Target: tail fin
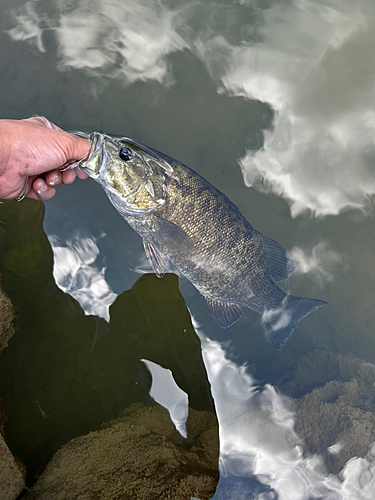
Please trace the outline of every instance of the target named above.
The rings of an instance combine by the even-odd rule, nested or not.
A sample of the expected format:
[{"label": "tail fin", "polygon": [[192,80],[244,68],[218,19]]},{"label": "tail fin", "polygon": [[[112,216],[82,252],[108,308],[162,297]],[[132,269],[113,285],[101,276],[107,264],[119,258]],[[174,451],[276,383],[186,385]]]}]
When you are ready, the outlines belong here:
[{"label": "tail fin", "polygon": [[327,304],[325,301],[300,297],[290,295],[286,295],[279,307],[266,310],[263,314],[263,319],[265,322],[270,341],[276,349],[281,350],[292,334],[298,323],[312,312]]}]

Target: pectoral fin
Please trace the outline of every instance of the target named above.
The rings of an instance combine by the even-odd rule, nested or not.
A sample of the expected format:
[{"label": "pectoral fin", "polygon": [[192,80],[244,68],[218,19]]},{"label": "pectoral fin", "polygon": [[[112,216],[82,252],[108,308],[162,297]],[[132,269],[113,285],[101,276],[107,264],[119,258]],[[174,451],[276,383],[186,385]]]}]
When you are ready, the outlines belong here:
[{"label": "pectoral fin", "polygon": [[192,240],[189,235],[186,234],[185,231],[178,226],[154,214],[152,231],[154,231],[158,241],[162,247],[168,249],[168,252],[178,252],[179,254],[191,251],[194,245]]},{"label": "pectoral fin", "polygon": [[173,223],[161,218],[157,216],[154,216],[155,225],[157,226],[157,230],[158,238],[163,245],[164,246],[172,251],[181,252],[190,250],[193,246],[193,243],[191,239],[180,227]]},{"label": "pectoral fin", "polygon": [[242,314],[241,308],[235,304],[231,304],[215,300],[209,298],[204,296],[205,301],[208,309],[213,319],[217,325],[223,328],[228,328],[240,318]]},{"label": "pectoral fin", "polygon": [[157,249],[151,244],[145,240],[143,240],[143,243],[146,255],[156,275],[161,278],[168,271],[169,263],[169,259],[165,256]]}]

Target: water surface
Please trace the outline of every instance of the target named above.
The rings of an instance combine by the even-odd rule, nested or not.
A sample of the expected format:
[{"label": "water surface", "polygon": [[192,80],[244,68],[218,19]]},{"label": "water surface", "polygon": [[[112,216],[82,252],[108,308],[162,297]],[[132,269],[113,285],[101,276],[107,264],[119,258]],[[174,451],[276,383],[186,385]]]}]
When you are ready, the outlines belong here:
[{"label": "water surface", "polygon": [[170,273],[160,281],[151,274],[140,239],[110,205],[100,186],[88,179],[60,189],[50,202],[7,202],[1,205],[1,263],[9,294],[18,312],[17,333],[0,357],[0,394],[9,416],[3,431],[10,447],[26,464],[31,485],[56,450],[72,438],[98,428],[134,403],[152,404],[152,363],[171,371],[176,385],[188,395],[189,408],[217,413],[220,439],[220,481],[214,498],[221,499],[231,490],[232,498],[328,499],[371,498],[375,489],[373,448],[375,429],[373,385],[375,381],[373,195],[375,190],[374,7],[370,1],[210,2],[143,2],[51,1],[11,3],[3,0],[0,24],[2,83],[0,91],[1,118],[21,118],[40,113],[66,130],[101,131],[124,135],[160,150],[193,168],[226,194],[258,230],[282,244],[295,258],[299,269],[282,289],[293,294],[326,300],[329,304],[303,321],[280,353],[268,342],[259,316],[249,310],[227,331],[213,324],[202,298],[189,282]]}]

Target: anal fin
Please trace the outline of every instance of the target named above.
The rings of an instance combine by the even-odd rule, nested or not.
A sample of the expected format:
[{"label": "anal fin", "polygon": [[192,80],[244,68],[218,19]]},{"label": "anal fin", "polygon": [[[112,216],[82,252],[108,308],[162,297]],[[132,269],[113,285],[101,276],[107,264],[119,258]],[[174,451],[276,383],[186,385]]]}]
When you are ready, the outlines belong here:
[{"label": "anal fin", "polygon": [[228,328],[240,318],[242,314],[241,308],[235,304],[232,304],[215,300],[209,298],[204,296],[205,301],[208,309],[212,317],[216,324],[222,328]]},{"label": "anal fin", "polygon": [[156,275],[161,278],[168,271],[169,263],[169,259],[165,256],[154,246],[145,240],[143,240],[143,243],[146,255]]}]

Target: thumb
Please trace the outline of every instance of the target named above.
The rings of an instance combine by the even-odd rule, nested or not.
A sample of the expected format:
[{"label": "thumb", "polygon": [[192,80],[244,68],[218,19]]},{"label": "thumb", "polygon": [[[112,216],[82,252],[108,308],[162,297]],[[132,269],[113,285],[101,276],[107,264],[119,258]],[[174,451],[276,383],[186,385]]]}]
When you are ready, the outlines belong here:
[{"label": "thumb", "polygon": [[80,160],[86,158],[89,154],[91,146],[91,141],[82,137],[66,132],[67,136],[67,148],[66,150],[67,162],[71,162],[75,160]]},{"label": "thumb", "polygon": [[84,158],[88,155],[91,145],[91,141],[88,140],[83,133],[73,134],[65,131],[55,124],[43,116],[36,115],[22,121],[28,122],[41,127],[61,132],[64,134],[67,142],[66,146],[67,148],[65,152],[67,157],[67,163],[74,160],[79,160]]}]

